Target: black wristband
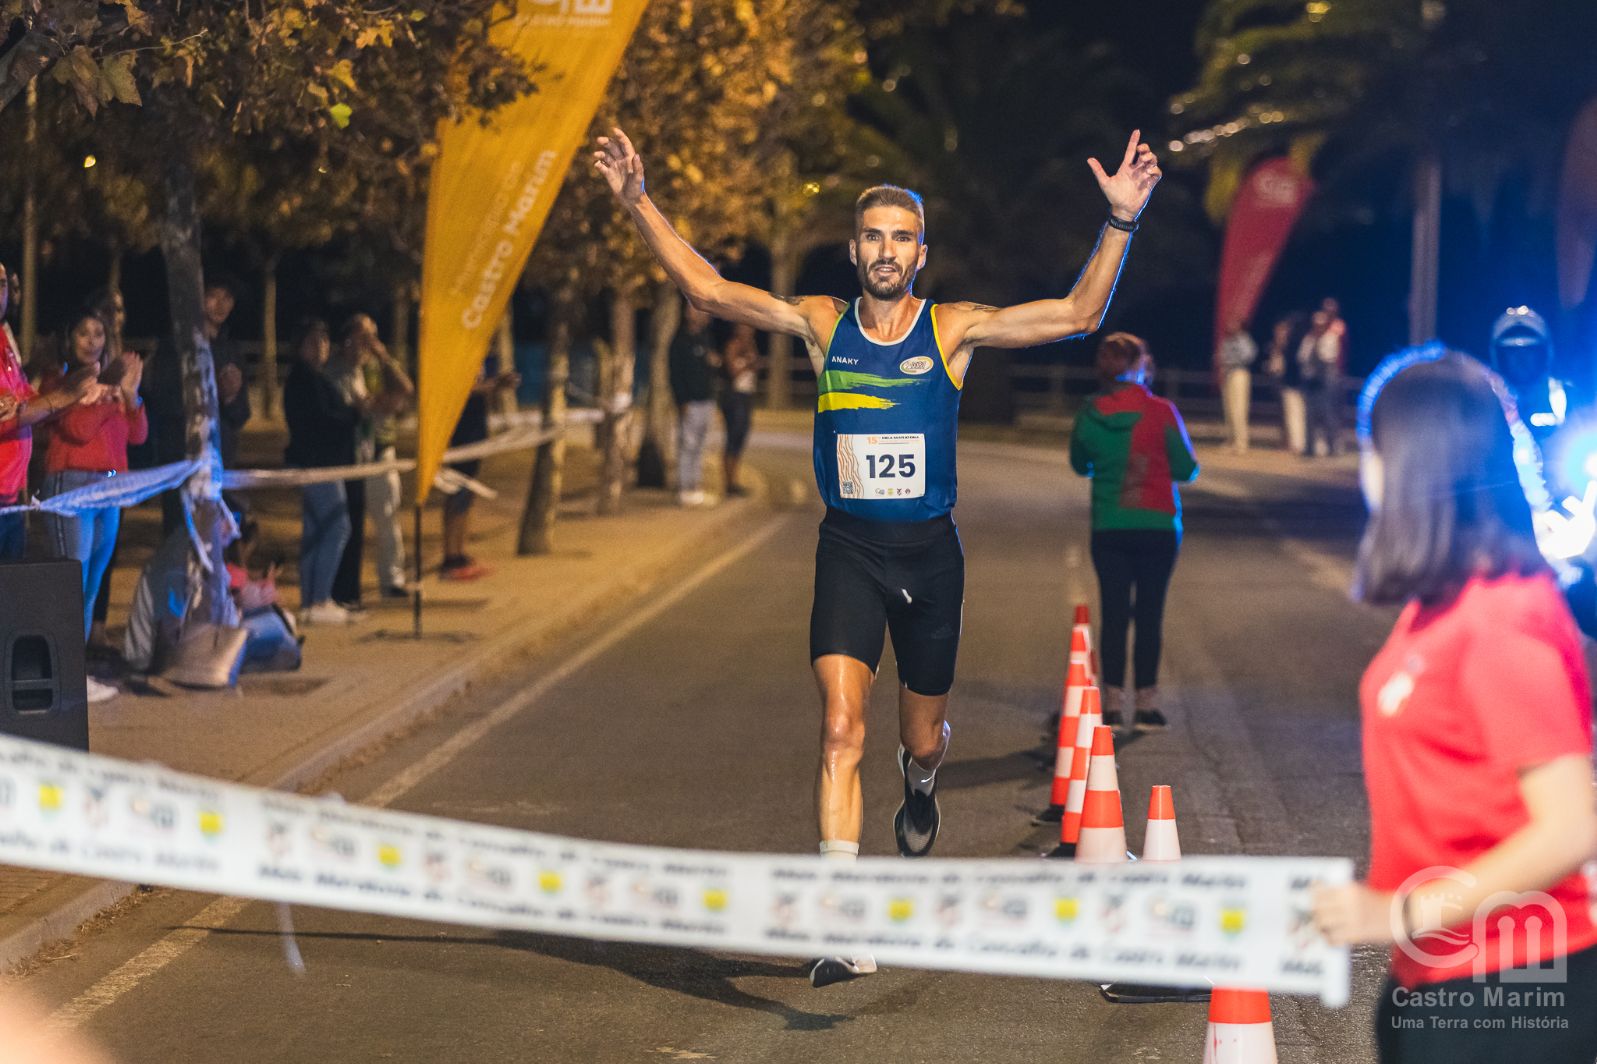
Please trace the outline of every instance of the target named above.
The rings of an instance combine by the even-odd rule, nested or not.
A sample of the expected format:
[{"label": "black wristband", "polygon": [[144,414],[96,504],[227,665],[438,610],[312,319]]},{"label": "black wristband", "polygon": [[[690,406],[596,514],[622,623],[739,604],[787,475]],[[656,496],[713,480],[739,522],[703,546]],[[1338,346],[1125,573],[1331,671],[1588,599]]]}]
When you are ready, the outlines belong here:
[{"label": "black wristband", "polygon": [[1119,219],[1111,213],[1108,217],[1107,224],[1112,228],[1131,234],[1135,233],[1139,227],[1139,223],[1136,221],[1127,222]]}]

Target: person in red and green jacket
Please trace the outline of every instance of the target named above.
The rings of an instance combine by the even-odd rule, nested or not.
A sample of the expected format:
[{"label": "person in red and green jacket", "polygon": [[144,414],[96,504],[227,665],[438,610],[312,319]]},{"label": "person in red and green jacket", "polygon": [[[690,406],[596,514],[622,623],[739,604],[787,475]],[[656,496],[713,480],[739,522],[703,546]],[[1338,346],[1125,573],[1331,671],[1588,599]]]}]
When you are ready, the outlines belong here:
[{"label": "person in red and green jacket", "polygon": [[1158,675],[1165,596],[1179,550],[1182,512],[1176,483],[1193,481],[1199,469],[1184,423],[1173,404],[1152,394],[1144,381],[1151,360],[1144,340],[1128,333],[1113,333],[1103,338],[1095,360],[1102,385],[1078,413],[1071,438],[1070,457],[1074,471],[1091,479],[1091,555],[1100,586],[1100,645],[1104,723],[1110,726],[1123,725],[1128,628],[1136,624],[1134,726],[1139,732],[1164,728],[1167,722],[1159,707]]}]

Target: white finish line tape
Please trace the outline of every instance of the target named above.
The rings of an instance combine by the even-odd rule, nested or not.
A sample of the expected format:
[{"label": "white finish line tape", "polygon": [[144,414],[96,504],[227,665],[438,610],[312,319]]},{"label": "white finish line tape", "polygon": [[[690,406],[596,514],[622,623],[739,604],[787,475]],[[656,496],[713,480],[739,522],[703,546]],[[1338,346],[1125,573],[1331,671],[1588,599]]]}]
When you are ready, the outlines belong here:
[{"label": "white finish line tape", "polygon": [[884,964],[988,973],[1193,986],[1224,985],[1317,995],[1331,1007],[1347,1003],[1349,952],[1326,945],[1309,920],[1309,887],[1351,881],[1350,860],[1312,858],[1187,858],[1177,863],[1098,866],[1039,860],[864,859],[847,864],[810,857],[692,851],[590,842],[270,792],[0,736],[0,863],[222,894],[425,920],[595,938],[800,957],[870,953]]}]

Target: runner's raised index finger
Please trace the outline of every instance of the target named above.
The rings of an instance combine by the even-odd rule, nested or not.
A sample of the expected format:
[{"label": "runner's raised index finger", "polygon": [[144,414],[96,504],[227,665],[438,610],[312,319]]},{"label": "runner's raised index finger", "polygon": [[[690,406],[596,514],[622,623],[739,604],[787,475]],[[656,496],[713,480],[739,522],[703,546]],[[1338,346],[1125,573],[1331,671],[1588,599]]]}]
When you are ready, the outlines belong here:
[{"label": "runner's raised index finger", "polygon": [[1132,131],[1121,165],[1123,168],[1130,165],[1133,161],[1136,154],[1140,136],[1140,128]]}]

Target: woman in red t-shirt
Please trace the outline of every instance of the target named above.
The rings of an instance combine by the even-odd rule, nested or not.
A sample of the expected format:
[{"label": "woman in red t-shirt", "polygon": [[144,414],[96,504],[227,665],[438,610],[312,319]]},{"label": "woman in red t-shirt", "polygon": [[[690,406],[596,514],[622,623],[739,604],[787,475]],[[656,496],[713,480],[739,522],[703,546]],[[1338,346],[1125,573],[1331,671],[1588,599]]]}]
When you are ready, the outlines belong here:
[{"label": "woman in red t-shirt", "polygon": [[1361,478],[1371,515],[1359,555],[1356,594],[1367,603],[1405,605],[1395,629],[1367,670],[1360,688],[1365,774],[1371,814],[1371,856],[1367,882],[1320,891],[1314,919],[1333,944],[1393,943],[1390,977],[1378,1007],[1376,1033],[1382,1061],[1500,1062],[1524,1055],[1539,1064],[1597,1061],[1597,933],[1584,866],[1597,850],[1597,811],[1592,784],[1591,693],[1578,632],[1535,542],[1531,513],[1518,479],[1500,382],[1474,359],[1430,348],[1373,377],[1368,423],[1362,426]]},{"label": "woman in red t-shirt", "polygon": [[[106,357],[108,329],[95,310],[82,310],[72,319],[65,336],[66,356],[63,369],[46,377],[44,391],[65,387],[83,375],[98,378],[101,389],[99,400],[69,407],[51,421],[46,460],[47,474],[43,494],[47,497],[107,480],[128,471],[128,445],[143,443],[148,433],[147,418],[138,392],[143,360],[129,351],[113,362]],[[113,506],[80,511],[72,516],[45,514],[47,539],[56,557],[78,560],[83,568],[85,638],[92,622],[94,598],[116,542],[120,523],[120,509]]]}]

